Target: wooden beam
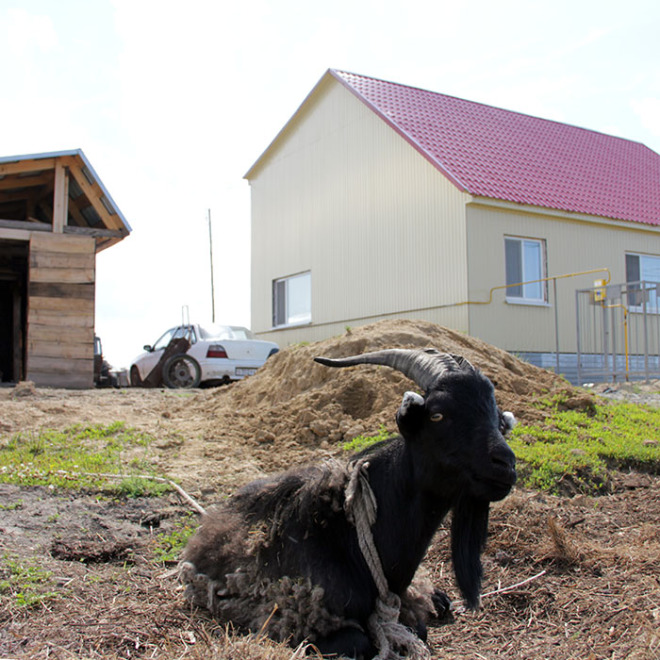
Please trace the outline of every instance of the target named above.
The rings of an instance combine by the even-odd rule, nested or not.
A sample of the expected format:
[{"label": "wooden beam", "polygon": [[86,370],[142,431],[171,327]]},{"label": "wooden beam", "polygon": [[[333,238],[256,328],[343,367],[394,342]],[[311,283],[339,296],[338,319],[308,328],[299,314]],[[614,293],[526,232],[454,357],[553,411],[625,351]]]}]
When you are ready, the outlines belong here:
[{"label": "wooden beam", "polygon": [[68,208],[68,174],[66,169],[63,164],[58,161],[55,167],[55,179],[53,201],[53,233],[62,233],[67,222]]},{"label": "wooden beam", "polygon": [[[69,214],[70,218],[76,224],[68,226],[75,227],[87,227],[87,222],[81,212],[77,205],[76,200],[69,199]],[[80,199],[85,197],[82,196],[77,199]],[[66,231],[68,227],[64,229]]]},{"label": "wooden beam", "polygon": [[67,226],[64,230],[64,233],[88,236],[98,238],[98,237],[109,238],[116,238],[121,239],[128,235],[127,230],[103,229],[99,229],[88,227]]},{"label": "wooden beam", "polygon": [[75,373],[50,373],[34,371],[29,367],[27,379],[34,382],[39,387],[53,387],[69,389],[88,389],[93,387],[93,361],[90,361],[89,371],[82,374]]},{"label": "wooden beam", "polygon": [[81,299],[69,299],[32,296],[29,301],[31,315],[33,311],[43,311],[52,313],[69,314],[88,314],[93,316],[95,305],[94,299],[89,300]]},{"label": "wooden beam", "polygon": [[9,163],[0,164],[0,175],[8,175],[26,172],[49,170],[55,169],[55,158],[44,158],[46,159],[26,160],[16,161]]},{"label": "wooden beam", "polygon": [[13,351],[12,360],[12,378],[16,383],[24,379],[23,350],[23,329],[21,297],[18,286],[13,286],[13,317],[12,340]]},{"label": "wooden beam", "polygon": [[[29,332],[30,355],[42,355],[40,346],[44,345],[59,346],[81,344],[87,344],[91,353],[93,354],[94,331],[93,328],[77,327],[70,327],[65,329],[58,327],[31,324]],[[63,337],[66,341],[57,339],[59,337]]]},{"label": "wooden beam", "polygon": [[33,250],[29,256],[29,262],[30,268],[74,269],[94,269],[95,265],[95,255],[93,252],[87,253],[77,253],[53,252]]},{"label": "wooden beam", "polygon": [[53,176],[52,172],[46,172],[41,175],[27,178],[11,177],[0,179],[0,191],[9,190],[15,190],[17,191],[39,186],[46,185],[52,182]]},{"label": "wooden beam", "polygon": [[67,299],[69,301],[80,299],[94,302],[95,297],[95,289],[94,282],[74,283],[44,282],[39,282],[31,281],[28,286],[28,291],[30,298],[36,297],[43,298]]},{"label": "wooden beam", "polygon": [[68,156],[64,161],[69,168],[70,173],[74,178],[93,207],[101,218],[107,229],[117,229],[122,225],[121,220],[118,214],[110,215],[100,198],[104,196],[101,188],[96,181],[94,185],[90,184],[76,159]]},{"label": "wooden beam", "polygon": [[95,271],[94,264],[90,267],[84,268],[72,266],[68,268],[62,268],[58,267],[52,268],[31,266],[30,271],[30,278],[31,282],[35,282],[61,284],[87,284],[95,281]]},{"label": "wooden beam", "polygon": [[30,355],[33,360],[35,357],[48,358],[73,359],[76,358],[89,358],[91,352],[93,356],[93,342],[87,343],[52,344],[41,342],[29,344]]},{"label": "wooden beam", "polygon": [[63,329],[78,327],[94,328],[94,315],[83,312],[63,314],[61,311],[53,310],[37,310],[31,309],[29,312],[29,322],[31,326],[45,325],[59,329],[61,336],[66,337],[66,334]]},{"label": "wooden beam", "polygon": [[5,228],[0,225],[0,239],[20,241],[30,242],[29,241],[31,237],[31,232],[23,228],[18,229],[10,228]]},{"label": "wooden beam", "polygon": [[33,235],[31,241],[31,251],[52,252],[59,252],[71,254],[78,253],[93,254],[95,250],[95,245],[92,237],[71,235],[58,235],[40,232]]},{"label": "wooden beam", "polygon": [[53,227],[49,224],[28,221],[8,220],[0,219],[0,228],[25,230],[30,231],[36,231],[51,232]]}]

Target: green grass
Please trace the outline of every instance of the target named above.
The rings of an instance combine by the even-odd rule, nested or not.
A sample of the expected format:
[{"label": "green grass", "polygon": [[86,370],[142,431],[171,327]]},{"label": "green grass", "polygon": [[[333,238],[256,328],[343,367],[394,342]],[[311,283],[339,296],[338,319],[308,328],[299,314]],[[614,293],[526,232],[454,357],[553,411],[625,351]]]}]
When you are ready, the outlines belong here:
[{"label": "green grass", "polygon": [[387,440],[395,435],[387,430],[384,425],[381,425],[377,434],[373,435],[358,435],[350,441],[343,444],[342,447],[343,450],[352,453],[361,451],[374,444],[381,441]]},{"label": "green grass", "polygon": [[190,513],[187,517],[175,522],[171,531],[157,534],[155,538],[154,557],[158,562],[174,562],[180,560],[180,555],[188,540],[197,528],[199,524],[198,518],[194,514]]},{"label": "green grass", "polygon": [[589,494],[610,492],[612,470],[636,470],[656,473],[660,472],[660,447],[657,442],[660,425],[660,409],[627,403],[613,403],[599,402],[586,411],[559,411],[555,401],[547,401],[547,408],[552,412],[542,426],[518,425],[508,439],[519,461],[520,482],[525,486],[552,492],[575,491]]},{"label": "green grass", "polygon": [[52,582],[53,574],[39,566],[37,562],[20,559],[6,553],[0,556],[0,603],[4,602],[22,608],[33,608],[42,603],[59,597],[56,592],[49,590]]},{"label": "green grass", "polygon": [[[660,409],[627,403],[595,402],[581,410],[561,410],[569,393],[558,393],[534,405],[550,413],[541,425],[518,425],[507,438],[518,459],[519,485],[554,493],[568,493],[603,494],[611,491],[613,470],[634,470],[660,474]],[[342,449],[352,452],[360,451],[392,436],[382,425],[378,433],[373,435],[361,435],[342,445]]]},{"label": "green grass", "polygon": [[[90,426],[76,425],[62,431],[52,430],[43,430],[37,433],[19,433],[7,440],[0,440],[0,482],[17,484],[25,486],[36,485],[107,492],[125,496],[160,495],[170,489],[167,484],[139,477],[137,475],[157,476],[149,460],[149,446],[153,440],[151,436],[126,426],[123,422],[116,422],[107,426],[99,425]],[[117,480],[95,476],[100,473],[128,475],[125,480]]]}]

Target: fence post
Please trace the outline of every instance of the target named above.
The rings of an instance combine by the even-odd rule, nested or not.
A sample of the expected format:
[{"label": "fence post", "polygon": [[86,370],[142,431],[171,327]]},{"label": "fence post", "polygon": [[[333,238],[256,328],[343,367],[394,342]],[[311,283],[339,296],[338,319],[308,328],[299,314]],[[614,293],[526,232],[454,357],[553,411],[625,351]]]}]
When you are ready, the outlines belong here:
[{"label": "fence post", "polygon": [[581,338],[580,317],[581,319],[580,310],[580,290],[576,290],[576,294],[575,298],[576,302],[576,325],[577,339],[576,345],[577,355],[577,375],[578,385],[582,385],[581,362]]},{"label": "fence post", "polygon": [[554,304],[555,335],[556,355],[556,373],[559,374],[560,372],[559,344],[559,335],[558,312],[557,287],[557,279],[556,276],[553,280]]}]

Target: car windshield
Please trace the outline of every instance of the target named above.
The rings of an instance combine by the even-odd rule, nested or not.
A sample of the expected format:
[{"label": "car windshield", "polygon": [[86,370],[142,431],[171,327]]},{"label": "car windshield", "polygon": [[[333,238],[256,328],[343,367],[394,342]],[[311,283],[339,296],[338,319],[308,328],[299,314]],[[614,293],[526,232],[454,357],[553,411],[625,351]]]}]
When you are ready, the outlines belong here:
[{"label": "car windshield", "polygon": [[153,348],[154,351],[158,350],[165,349],[173,339],[187,338],[193,345],[197,340],[193,326],[179,326],[175,328],[172,328],[165,333],[154,343]]},{"label": "car windshield", "polygon": [[252,332],[247,328],[239,326],[209,325],[205,326],[200,326],[200,334],[202,339],[210,340],[211,339],[234,340],[252,340],[255,338]]}]

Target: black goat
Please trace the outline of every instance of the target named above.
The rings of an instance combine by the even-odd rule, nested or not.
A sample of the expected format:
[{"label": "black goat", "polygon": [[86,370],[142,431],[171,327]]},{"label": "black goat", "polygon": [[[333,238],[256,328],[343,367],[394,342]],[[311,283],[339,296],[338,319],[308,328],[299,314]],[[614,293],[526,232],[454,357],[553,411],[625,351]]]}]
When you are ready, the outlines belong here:
[{"label": "black goat", "polygon": [[[489,503],[506,497],[516,480],[515,459],[503,436],[513,424],[512,414],[498,411],[491,382],[463,358],[434,351],[391,349],[338,360],[315,358],[323,365],[338,367],[366,364],[387,365],[409,376],[426,394],[406,393],[396,417],[401,435],[367,449],[346,463],[331,460],[322,465],[296,469],[246,485],[217,510],[207,515],[186,549],[180,573],[190,600],[243,629],[267,632],[271,637],[296,643],[308,638],[324,654],[337,653],[357,658],[388,657],[374,631],[374,613],[384,594],[377,584],[378,569],[386,581],[385,590],[400,599],[400,621],[425,638],[425,619],[430,611],[449,604],[447,597],[431,588],[418,588],[413,578],[442,519],[452,510],[451,541],[453,563],[457,581],[468,607],[479,607],[482,572],[480,554],[486,541]],[[366,537],[375,549],[376,569],[366,557],[358,525],[350,507],[358,478],[363,477],[362,496],[372,497],[376,513]]]}]

